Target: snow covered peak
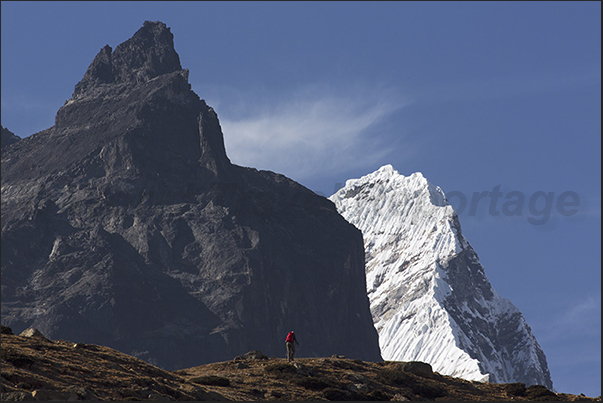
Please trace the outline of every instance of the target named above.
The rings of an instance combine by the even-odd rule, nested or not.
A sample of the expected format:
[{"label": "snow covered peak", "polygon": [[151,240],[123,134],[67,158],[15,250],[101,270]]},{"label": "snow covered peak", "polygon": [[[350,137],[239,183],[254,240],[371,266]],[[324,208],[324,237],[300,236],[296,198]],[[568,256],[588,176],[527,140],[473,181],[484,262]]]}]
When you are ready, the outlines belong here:
[{"label": "snow covered peak", "polygon": [[[356,186],[363,183],[387,182],[391,179],[400,178],[405,178],[397,170],[396,171],[390,163],[381,167],[377,170],[360,178],[356,179],[350,179],[346,181],[346,187]],[[412,174],[423,177],[423,175],[419,172]]]},{"label": "snow covered peak", "polygon": [[[367,257],[375,258],[383,250],[389,250],[392,244],[406,251],[429,250],[428,258],[434,261],[448,257],[461,251],[466,243],[459,230],[453,226],[456,215],[452,207],[447,202],[444,194],[441,189],[430,184],[419,171],[407,177],[400,174],[389,164],[372,173],[361,178],[346,181],[346,186],[330,197],[342,215],[363,232]],[[367,281],[371,271],[372,267],[367,266]],[[370,262],[380,267],[379,260]],[[426,234],[437,234],[437,236],[423,236]]]},{"label": "snow covered peak", "polygon": [[438,187],[433,185],[425,178],[421,172],[416,172],[407,177],[396,171],[390,163],[383,166],[374,172],[357,179],[348,179],[344,188],[346,192],[342,194],[341,189],[331,197],[344,198],[355,197],[357,193],[362,192],[362,188],[366,186],[372,187],[378,184],[384,187],[389,191],[400,189],[405,189],[416,196],[420,194],[425,196],[429,195],[429,202],[436,206],[443,207],[448,205],[443,191]]},{"label": "snow covered peak", "polygon": [[391,164],[388,164],[383,166],[374,172],[367,175],[359,179],[350,179],[346,182],[346,186],[355,182],[373,182],[381,180],[388,180],[390,177],[401,176],[396,169],[395,170]]},{"label": "snow covered peak", "polygon": [[437,372],[470,380],[500,382],[521,382],[552,387],[545,356],[521,314],[511,302],[500,297],[492,288],[477,255],[462,234],[457,215],[447,201],[444,192],[438,187],[433,185],[419,172],[406,176],[400,174],[390,165],[385,165],[376,171],[360,178],[348,180],[345,186],[330,197],[340,213],[363,233],[366,259],[366,284],[375,326],[379,333],[381,352],[384,359],[404,361],[418,360],[430,363]]}]

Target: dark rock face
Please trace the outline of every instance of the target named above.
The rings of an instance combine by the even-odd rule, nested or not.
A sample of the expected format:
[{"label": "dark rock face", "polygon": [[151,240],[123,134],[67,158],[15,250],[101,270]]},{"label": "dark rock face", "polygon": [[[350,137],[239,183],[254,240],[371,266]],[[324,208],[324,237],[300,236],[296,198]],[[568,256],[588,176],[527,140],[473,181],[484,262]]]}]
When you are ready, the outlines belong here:
[{"label": "dark rock face", "polygon": [[101,84],[125,83],[130,84],[144,83],[158,76],[182,70],[179,57],[175,50],[173,42],[173,36],[169,29],[163,24],[146,21],[141,29],[135,33],[133,37],[120,45],[113,52],[110,46],[105,46],[95,58],[82,79],[75,87],[74,98],[86,95]]},{"label": "dark rock face", "polygon": [[[506,310],[501,309],[494,320],[484,306],[484,301],[493,301],[493,291],[476,254],[471,246],[467,246],[464,250],[448,262],[444,268],[448,275],[447,280],[454,291],[445,299],[445,306],[451,317],[460,327],[467,338],[467,344],[459,346],[478,362],[482,372],[490,374],[490,382],[501,383],[509,379],[518,379],[529,385],[543,385],[553,390],[552,382],[545,355],[531,331],[522,314],[507,301],[509,306]],[[485,365],[492,362],[510,363],[505,366],[497,366]],[[455,226],[458,234],[461,234],[460,225],[455,218]],[[480,312],[482,316],[475,316],[470,312]]]},{"label": "dark rock face", "polygon": [[2,126],[1,129],[1,135],[0,144],[1,148],[3,148],[20,140],[21,140],[21,138],[13,133],[7,128],[6,128]]},{"label": "dark rock face", "polygon": [[330,356],[333,352],[366,360],[380,360],[378,338],[372,322],[365,288],[363,235],[339,215],[332,203],[282,175],[233,165],[226,156],[218,115],[190,89],[187,70],[182,70],[169,28],[159,22],[146,22],[132,38],[112,50],[107,46],[99,52],[75,90],[72,98],[57,112],[55,126],[7,146],[2,137],[2,322],[18,332],[33,326],[49,338],[107,345],[170,369],[229,359],[251,350],[260,350],[270,356],[285,356],[284,336],[293,328],[299,336],[301,356]]}]

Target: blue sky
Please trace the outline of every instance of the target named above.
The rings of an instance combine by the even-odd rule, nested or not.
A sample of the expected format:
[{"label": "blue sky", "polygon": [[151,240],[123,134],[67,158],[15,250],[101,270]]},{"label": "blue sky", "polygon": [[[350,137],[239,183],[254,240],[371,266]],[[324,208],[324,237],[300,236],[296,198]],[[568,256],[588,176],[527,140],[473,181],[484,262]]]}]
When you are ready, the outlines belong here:
[{"label": "blue sky", "polygon": [[[463,195],[449,200],[458,209],[463,196],[468,204],[459,215],[464,234],[475,249],[495,290],[521,309],[547,356],[555,388],[561,392],[599,396],[601,387],[601,4],[596,2],[152,2],[1,2],[2,124],[22,137],[53,126],[55,113],[72,94],[74,86],[103,45],[115,46],[132,36],[145,20],[163,20],[171,29],[183,67],[189,69],[193,90],[215,108],[222,123],[228,155],[234,163],[283,173],[326,197],[347,179],[359,177],[390,163],[404,176],[419,171],[449,194]],[[505,214],[504,204],[515,200],[513,214]],[[486,192],[481,201],[473,195]],[[477,202],[471,215],[471,201]],[[498,200],[489,195],[500,192]]]}]

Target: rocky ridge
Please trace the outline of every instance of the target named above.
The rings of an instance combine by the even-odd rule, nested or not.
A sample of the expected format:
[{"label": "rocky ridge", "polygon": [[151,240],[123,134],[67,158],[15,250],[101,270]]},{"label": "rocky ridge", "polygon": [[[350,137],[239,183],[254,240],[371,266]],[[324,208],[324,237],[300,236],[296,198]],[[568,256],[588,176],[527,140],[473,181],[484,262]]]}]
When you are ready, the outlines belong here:
[{"label": "rocky ridge", "polygon": [[1,129],[1,134],[0,145],[2,148],[9,145],[21,140],[21,138],[10,131],[9,129],[2,126]]},{"label": "rocky ridge", "polygon": [[[174,369],[223,360],[256,348],[272,355],[282,352],[286,332],[295,328],[307,356],[319,356],[333,352],[368,360],[381,360],[377,334],[372,323],[365,286],[362,234],[339,215],[331,202],[280,174],[232,165],[226,154],[217,113],[191,90],[187,70],[181,68],[170,30],[161,22],[146,22],[132,37],[112,50],[108,45],[101,49],[63,107],[56,113],[55,126],[7,145],[2,141],[2,232],[1,243],[2,291],[2,321],[17,331],[34,326],[51,338],[106,345],[165,368]],[[354,333],[355,337],[342,340],[338,335]]]},{"label": "rocky ridge", "polygon": [[600,397],[594,398],[553,392],[542,386],[527,387],[523,384],[496,384],[468,381],[438,374],[428,364],[417,362],[368,362],[341,356],[296,359],[293,363],[287,363],[284,358],[267,357],[257,350],[226,361],[172,371],[166,371],[107,347],[62,340],[49,340],[42,336],[15,336],[10,329],[3,327],[2,338],[1,392],[3,401],[18,400],[194,400],[198,401],[215,400],[251,401],[264,400],[282,401],[305,400],[435,400],[458,401],[476,400],[487,401],[543,400],[552,401],[600,401]]}]

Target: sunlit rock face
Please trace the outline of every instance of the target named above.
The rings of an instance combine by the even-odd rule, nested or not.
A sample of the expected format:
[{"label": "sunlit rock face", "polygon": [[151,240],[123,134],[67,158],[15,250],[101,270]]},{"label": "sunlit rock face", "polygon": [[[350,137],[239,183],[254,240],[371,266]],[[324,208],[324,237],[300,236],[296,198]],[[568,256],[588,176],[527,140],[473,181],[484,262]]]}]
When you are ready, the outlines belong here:
[{"label": "sunlit rock face", "polygon": [[367,292],[375,325],[379,333],[381,352],[384,360],[421,361],[431,364],[435,372],[471,380],[505,383],[518,382],[544,385],[552,390],[552,383],[545,356],[521,313],[511,302],[500,297],[491,286],[476,253],[462,234],[457,215],[447,201],[441,189],[428,182],[420,172],[403,177],[389,164],[374,172],[359,179],[348,180],[346,186],[330,197],[344,217],[363,232],[366,257]]}]

